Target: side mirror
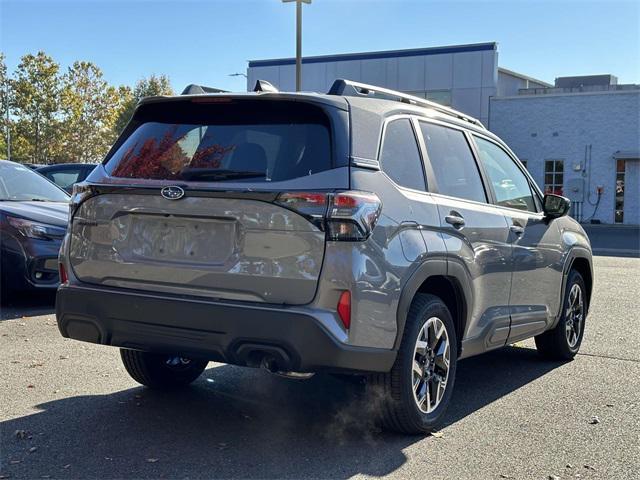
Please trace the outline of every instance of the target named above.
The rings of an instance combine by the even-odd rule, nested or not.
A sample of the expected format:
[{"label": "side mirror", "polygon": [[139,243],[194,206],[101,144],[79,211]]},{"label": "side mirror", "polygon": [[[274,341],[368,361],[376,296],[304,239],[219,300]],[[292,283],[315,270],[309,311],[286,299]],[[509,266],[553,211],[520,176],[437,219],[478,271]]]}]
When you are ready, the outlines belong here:
[{"label": "side mirror", "polygon": [[565,197],[559,195],[551,194],[545,194],[543,202],[543,209],[544,213],[547,218],[552,219],[561,217],[565,215],[569,212],[571,204],[569,199]]}]

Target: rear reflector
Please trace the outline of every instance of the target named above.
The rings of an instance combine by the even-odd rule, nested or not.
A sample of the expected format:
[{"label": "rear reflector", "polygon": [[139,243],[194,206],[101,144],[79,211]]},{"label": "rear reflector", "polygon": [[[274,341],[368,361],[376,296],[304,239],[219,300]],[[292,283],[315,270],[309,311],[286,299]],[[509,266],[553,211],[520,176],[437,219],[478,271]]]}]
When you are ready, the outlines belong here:
[{"label": "rear reflector", "polygon": [[66,270],[63,263],[61,261],[59,264],[59,279],[61,284],[66,284],[68,281]]},{"label": "rear reflector", "polygon": [[344,326],[347,330],[350,328],[351,314],[351,296],[350,291],[343,291],[339,299],[337,307],[337,311]]}]

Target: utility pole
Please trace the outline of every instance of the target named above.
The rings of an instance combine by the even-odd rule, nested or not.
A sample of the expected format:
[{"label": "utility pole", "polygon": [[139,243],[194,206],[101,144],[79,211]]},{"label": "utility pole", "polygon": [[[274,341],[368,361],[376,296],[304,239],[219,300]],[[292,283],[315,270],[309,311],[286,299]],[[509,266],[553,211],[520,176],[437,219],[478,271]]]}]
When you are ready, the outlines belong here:
[{"label": "utility pole", "polygon": [[300,91],[302,87],[301,75],[302,65],[302,3],[310,4],[312,0],[281,0],[285,3],[296,2],[296,91]]}]

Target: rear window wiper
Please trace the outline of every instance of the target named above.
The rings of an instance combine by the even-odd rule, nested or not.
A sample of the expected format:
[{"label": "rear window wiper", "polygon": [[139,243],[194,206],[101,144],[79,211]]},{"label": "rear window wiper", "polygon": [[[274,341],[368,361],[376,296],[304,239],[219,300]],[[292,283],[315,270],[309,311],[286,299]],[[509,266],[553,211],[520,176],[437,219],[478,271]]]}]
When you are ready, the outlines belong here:
[{"label": "rear window wiper", "polygon": [[253,178],[266,177],[266,173],[258,171],[246,171],[223,169],[190,169],[188,170],[183,170],[181,173],[182,178],[187,181],[196,180],[211,180],[215,181],[220,180],[227,180],[249,178]]}]

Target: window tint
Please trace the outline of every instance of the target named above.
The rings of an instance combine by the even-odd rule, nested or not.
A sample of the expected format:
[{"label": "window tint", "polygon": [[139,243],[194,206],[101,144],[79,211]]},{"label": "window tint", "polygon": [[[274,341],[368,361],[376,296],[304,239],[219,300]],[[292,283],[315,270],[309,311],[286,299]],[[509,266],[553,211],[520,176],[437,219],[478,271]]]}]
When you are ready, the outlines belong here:
[{"label": "window tint", "polygon": [[420,155],[415,136],[410,122],[407,118],[393,121],[386,126],[380,161],[383,171],[399,185],[405,187],[420,190],[426,190],[423,168]]},{"label": "window tint", "polygon": [[526,177],[513,160],[504,150],[497,145],[491,142],[475,136],[476,143],[478,148],[480,159],[484,166],[494,189],[496,197],[496,203],[501,206],[513,208],[528,211],[537,212],[532,192],[528,181]]},{"label": "window tint", "polygon": [[311,105],[295,102],[243,101],[214,104],[200,104],[179,102],[150,104],[138,111],[133,121],[136,128],[107,161],[104,168],[113,177],[210,182],[227,181],[261,182],[280,181],[312,175],[332,168],[332,152],[329,119],[322,111]]},{"label": "window tint", "polygon": [[439,192],[445,195],[481,202],[486,202],[486,197],[480,174],[464,134],[460,131],[437,125],[420,122],[421,128],[424,138],[430,162],[435,174]]}]

